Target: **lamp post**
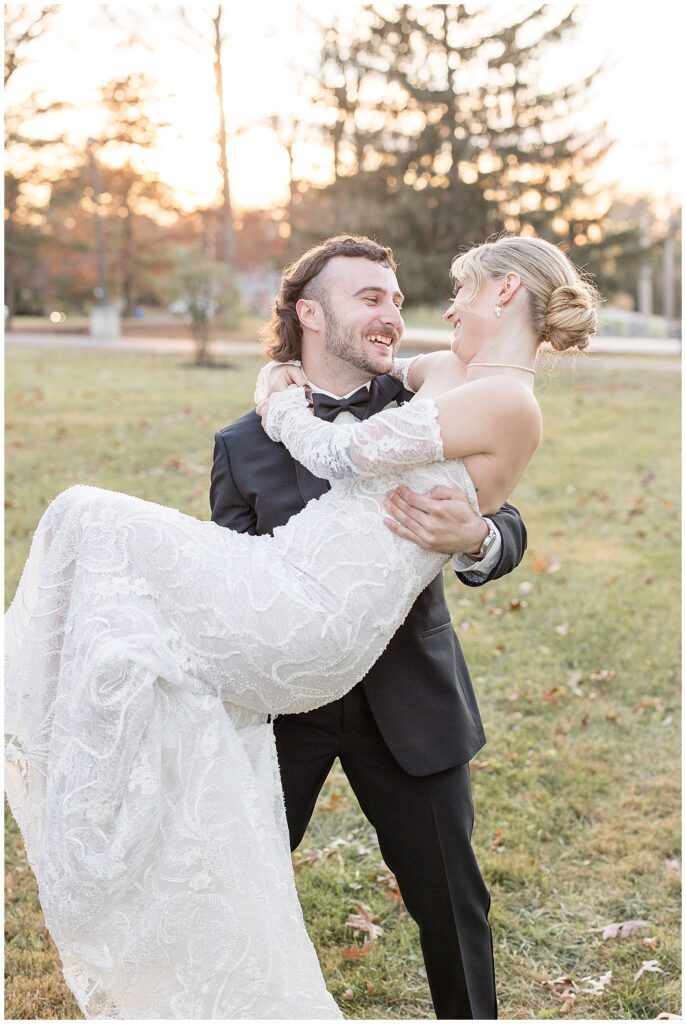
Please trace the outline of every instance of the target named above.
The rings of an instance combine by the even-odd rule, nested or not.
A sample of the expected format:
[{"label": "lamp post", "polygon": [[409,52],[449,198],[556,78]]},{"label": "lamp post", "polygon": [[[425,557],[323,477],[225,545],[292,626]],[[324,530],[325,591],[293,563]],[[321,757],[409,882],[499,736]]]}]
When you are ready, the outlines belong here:
[{"label": "lamp post", "polygon": [[100,170],[94,153],[95,139],[89,137],[87,142],[91,181],[95,206],[94,222],[98,271],[98,285],[94,292],[98,304],[90,312],[90,336],[102,338],[117,338],[121,335],[119,312],[116,306],[110,304],[107,293],[103,226],[97,200],[101,192]]}]

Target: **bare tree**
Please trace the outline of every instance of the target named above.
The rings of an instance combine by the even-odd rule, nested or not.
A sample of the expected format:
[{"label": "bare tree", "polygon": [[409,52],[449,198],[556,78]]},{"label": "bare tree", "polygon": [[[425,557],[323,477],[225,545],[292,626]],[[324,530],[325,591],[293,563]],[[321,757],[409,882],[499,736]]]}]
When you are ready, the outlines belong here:
[{"label": "bare tree", "polygon": [[[233,268],[235,253],[235,234],[227,150],[228,134],[224,95],[223,52],[224,37],[223,32],[224,5],[220,3],[216,7],[216,14],[208,17],[204,24],[191,17],[189,10],[183,7],[179,9],[181,20],[186,30],[185,38],[196,51],[212,51],[214,64],[216,93],[218,102],[218,129],[217,136],[220,153],[219,166],[222,182],[221,229],[217,255],[228,268]],[[193,7],[193,14],[204,13]]]},{"label": "bare tree", "polygon": [[212,21],[214,32],[215,76],[219,110],[219,130],[220,164],[222,176],[222,224],[220,257],[227,266],[232,267],[235,250],[235,239],[228,167],[226,119],[224,101],[223,68],[222,59],[222,20],[224,12],[224,4],[218,4],[216,14]]}]

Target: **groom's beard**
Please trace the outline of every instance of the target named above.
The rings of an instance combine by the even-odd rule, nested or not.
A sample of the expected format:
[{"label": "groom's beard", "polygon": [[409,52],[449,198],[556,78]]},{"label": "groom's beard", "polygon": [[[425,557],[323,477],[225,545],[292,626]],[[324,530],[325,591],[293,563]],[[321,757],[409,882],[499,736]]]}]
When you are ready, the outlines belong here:
[{"label": "groom's beard", "polygon": [[325,318],[326,330],[325,351],[331,355],[347,363],[371,377],[375,377],[390,371],[392,364],[392,357],[386,366],[384,358],[376,358],[362,349],[365,341],[361,338],[355,339],[352,335],[350,329],[339,319],[326,303],[321,302]]}]

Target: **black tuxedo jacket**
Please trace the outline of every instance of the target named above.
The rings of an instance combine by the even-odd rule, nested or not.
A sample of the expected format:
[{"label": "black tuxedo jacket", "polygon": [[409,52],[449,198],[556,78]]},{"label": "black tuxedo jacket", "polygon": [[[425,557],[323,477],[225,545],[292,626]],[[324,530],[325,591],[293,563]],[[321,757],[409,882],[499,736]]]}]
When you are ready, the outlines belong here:
[{"label": "black tuxedo jacket", "polygon": [[[486,741],[469,673],[446,604],[441,573],[422,592],[389,645],[361,683],[379,729],[396,760],[408,773],[418,776],[432,774],[468,761]],[[253,410],[216,434],[210,493],[212,521],[242,533],[268,534],[301,510],[308,500],[329,490],[328,482],[316,478],[292,457],[282,444],[271,441],[263,429],[259,418]],[[457,575],[466,585],[475,586],[510,572],[522,559],[526,546],[526,530],[517,509],[506,504],[494,518],[502,537],[501,558],[488,577]],[[383,376],[373,381],[368,416],[379,411],[393,400],[401,402],[411,397],[394,378]]]}]

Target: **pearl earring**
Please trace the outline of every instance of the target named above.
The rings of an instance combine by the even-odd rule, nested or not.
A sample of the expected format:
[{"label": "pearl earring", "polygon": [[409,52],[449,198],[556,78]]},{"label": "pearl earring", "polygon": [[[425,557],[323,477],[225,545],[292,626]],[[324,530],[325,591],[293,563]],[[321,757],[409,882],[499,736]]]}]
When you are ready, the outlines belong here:
[{"label": "pearl earring", "polygon": [[502,315],[502,307],[500,303],[501,302],[498,302],[495,307],[494,312],[496,317],[501,317]]}]

